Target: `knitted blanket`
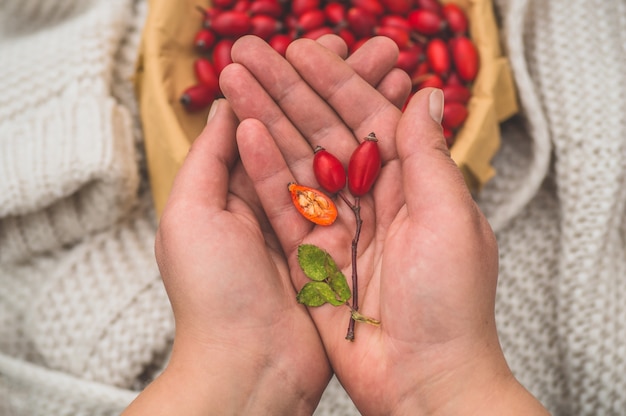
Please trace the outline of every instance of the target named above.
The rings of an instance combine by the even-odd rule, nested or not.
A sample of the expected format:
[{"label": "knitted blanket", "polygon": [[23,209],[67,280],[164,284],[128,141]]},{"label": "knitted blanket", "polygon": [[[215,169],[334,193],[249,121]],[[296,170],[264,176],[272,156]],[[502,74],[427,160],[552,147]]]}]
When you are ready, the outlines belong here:
[{"label": "knitted blanket", "polygon": [[[0,415],[117,415],[165,365],[174,333],[172,313],[153,257],[153,241],[156,227],[146,171],[138,113],[131,80],[147,6],[145,0],[0,0],[0,173]],[[624,204],[626,196],[626,3],[621,0],[494,0],[504,48],[510,59],[520,98],[521,113],[502,125],[502,148],[493,162],[498,174],[476,197],[497,233],[501,268],[497,299],[497,321],[505,354],[514,373],[555,415],[626,415],[626,273]],[[336,379],[332,380],[315,415],[358,415]]]}]

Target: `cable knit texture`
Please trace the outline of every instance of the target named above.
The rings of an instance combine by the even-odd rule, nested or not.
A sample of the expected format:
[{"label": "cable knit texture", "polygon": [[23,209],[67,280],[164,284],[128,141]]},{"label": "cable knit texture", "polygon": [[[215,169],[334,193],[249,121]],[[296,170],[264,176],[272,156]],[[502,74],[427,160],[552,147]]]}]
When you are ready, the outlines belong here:
[{"label": "cable knit texture", "polygon": [[173,338],[173,317],[153,256],[155,221],[147,184],[140,126],[132,82],[140,36],[148,7],[143,0],[7,1],[0,0],[0,85],[4,93],[0,98],[0,415],[118,415],[163,366]]},{"label": "cable knit texture", "polygon": [[[153,256],[154,227],[140,126],[131,80],[147,6],[145,0],[0,0],[0,220],[0,415],[117,415],[161,369],[166,361],[173,336],[173,319]],[[502,125],[502,148],[493,162],[498,174],[476,198],[498,235],[501,265],[496,311],[503,349],[516,376],[556,415],[626,415],[626,304],[626,272],[624,206],[626,199],[626,3],[622,0],[494,0],[504,48],[510,59],[520,97],[521,113]],[[359,414],[336,379],[332,380],[315,415],[354,415]]]}]

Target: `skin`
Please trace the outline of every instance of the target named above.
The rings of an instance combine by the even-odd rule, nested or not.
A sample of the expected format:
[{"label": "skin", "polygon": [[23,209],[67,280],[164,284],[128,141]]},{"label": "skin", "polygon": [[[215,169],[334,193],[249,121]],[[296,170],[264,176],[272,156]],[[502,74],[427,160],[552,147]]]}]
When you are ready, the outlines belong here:
[{"label": "skin", "polygon": [[[362,414],[461,415],[482,414],[539,415],[548,413],[512,376],[499,346],[494,317],[494,305],[498,255],[494,234],[473,201],[454,162],[450,158],[440,128],[441,95],[430,90],[421,91],[411,101],[403,115],[400,111],[410,88],[406,75],[393,69],[398,52],[393,42],[377,37],[347,59],[344,43],[332,35],[317,42],[301,39],[290,46],[285,60],[255,37],[243,37],[234,45],[233,64],[222,73],[221,85],[228,101],[220,100],[212,110],[207,127],[194,144],[176,180],[157,232],[156,256],[176,319],[176,335],[172,358],[167,368],[123,414],[313,414],[333,370]],[[297,245],[310,242],[328,250],[346,275],[350,275],[350,245],[354,231],[353,211],[338,200],[339,218],[331,227],[316,226],[301,217],[292,205],[286,184],[293,181],[315,187],[311,164],[314,145],[322,145],[346,163],[359,138],[374,130],[379,138],[383,162],[382,172],[371,193],[361,198],[363,225],[358,255],[361,313],[383,320],[381,328],[358,323],[354,343],[344,339],[350,311],[345,307],[307,308],[295,302],[295,293],[307,281],[296,262]]]},{"label": "skin", "polygon": [[292,181],[316,186],[311,170],[312,147],[322,145],[346,164],[359,139],[375,130],[384,160],[380,176],[371,193],[361,198],[363,226],[358,249],[360,312],[383,321],[381,328],[359,324],[353,344],[344,339],[349,312],[344,308],[323,307],[309,309],[336,375],[362,414],[501,414],[504,408],[509,415],[520,399],[523,415],[530,410],[540,413],[544,410],[512,376],[499,345],[494,315],[498,260],[496,240],[490,226],[474,202],[455,163],[451,160],[440,126],[442,95],[429,89],[420,91],[411,101],[404,115],[390,102],[339,57],[309,39],[298,40],[289,47],[285,62],[274,56],[253,37],[242,38],[233,49],[234,64],[223,74],[221,86],[241,121],[237,134],[241,158],[286,256],[295,288],[300,288],[308,281],[297,265],[297,245],[304,243],[315,244],[329,251],[346,276],[351,274],[350,245],[355,225],[351,210],[342,203],[337,222],[329,227],[314,226],[292,209],[284,185]]},{"label": "skin", "polygon": [[[212,110],[206,128],[194,142],[176,180],[160,221],[155,244],[156,257],[175,317],[176,331],[171,360],[163,374],[147,387],[125,411],[123,415],[148,414],[153,415],[260,414],[311,415],[332,374],[320,337],[306,309],[297,303],[286,259],[257,198],[253,185],[239,161],[235,137],[238,121],[228,102],[220,99]],[[350,64],[366,78],[376,80],[380,91],[399,105],[406,99],[407,85],[402,77],[398,88],[397,72],[392,70],[395,56],[393,52],[379,55],[379,65],[373,65],[368,52],[374,45],[351,57]],[[318,43],[342,57],[346,55],[346,46],[335,37],[326,37]]]}]

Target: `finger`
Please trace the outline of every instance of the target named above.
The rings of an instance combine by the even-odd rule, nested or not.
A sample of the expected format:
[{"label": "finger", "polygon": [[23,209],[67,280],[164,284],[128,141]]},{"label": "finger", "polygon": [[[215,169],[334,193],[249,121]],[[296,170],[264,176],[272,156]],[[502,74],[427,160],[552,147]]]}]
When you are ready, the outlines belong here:
[{"label": "finger", "polygon": [[370,39],[361,46],[346,59],[346,63],[368,83],[373,86],[377,86],[382,79],[395,67],[398,57],[398,49],[396,44],[390,38],[378,36]]},{"label": "finger", "polygon": [[271,134],[280,149],[285,149],[283,156],[287,163],[292,166],[298,182],[307,183],[315,183],[315,178],[310,169],[298,169],[297,166],[310,166],[313,155],[313,149],[300,132],[285,115],[281,109],[253,75],[242,65],[235,63],[224,68],[220,77],[220,84],[223,92],[240,120],[253,119],[261,121]]},{"label": "finger", "polygon": [[[451,157],[443,135],[440,123],[443,103],[443,96],[440,89],[426,88],[417,92],[410,101],[397,127],[396,141],[402,169],[404,192],[409,216],[424,219],[423,213],[433,213],[433,220],[440,221],[448,209],[457,212],[462,212],[462,207],[473,206],[473,201],[459,169]],[[439,207],[433,211],[432,207]]]},{"label": "finger", "polygon": [[324,35],[317,39],[316,40],[317,42],[335,53],[343,59],[345,60],[348,55],[348,47],[343,39],[336,35]]},{"label": "finger", "polygon": [[[291,172],[275,142],[263,123],[255,119],[246,119],[241,122],[237,130],[237,142],[239,146],[242,162],[253,181],[258,195],[270,221],[273,225],[280,243],[290,262],[296,261],[297,247],[306,238],[307,243],[318,245],[331,252],[343,252],[352,240],[353,222],[349,213],[350,208],[345,207],[336,222],[341,222],[343,218],[347,218],[349,226],[336,228],[336,223],[331,226],[335,231],[334,235],[330,229],[316,235],[313,231],[316,226],[301,216],[293,206],[287,187],[288,183],[294,179]],[[343,325],[323,325],[318,328],[323,339],[336,339],[342,341],[345,334],[346,312],[343,308],[317,308],[309,313],[316,322],[328,323],[340,319]],[[296,291],[310,280],[303,273],[295,272],[290,275]],[[345,260],[349,263],[349,255]]]},{"label": "finger", "polygon": [[295,179],[282,155],[280,150],[266,127],[261,121],[254,119],[245,119],[240,124],[237,130],[237,142],[240,149],[242,162],[249,176],[253,181],[257,193],[269,220],[273,224],[281,224],[276,229],[276,233],[286,253],[291,253],[295,248],[294,243],[300,240],[313,229],[313,224],[304,219],[293,207],[287,187]]},{"label": "finger", "polygon": [[210,119],[201,133],[194,141],[185,160],[176,177],[165,210],[172,209],[172,205],[184,204],[190,207],[199,207],[205,210],[223,210],[226,205],[226,200],[229,184],[229,171],[236,161],[237,153],[235,134],[237,123],[236,117],[227,101],[222,99],[217,99],[210,111]]},{"label": "finger", "polygon": [[383,78],[377,86],[377,91],[399,109],[403,109],[410,94],[412,86],[410,78],[405,71],[398,68],[394,68]]},{"label": "finger", "polygon": [[[285,154],[286,161],[291,165],[312,154],[312,149],[316,144],[327,148],[329,142],[339,141],[345,147],[335,149],[337,156],[348,158],[356,143],[351,131],[347,128],[331,107],[304,81],[288,61],[274,51],[258,37],[244,36],[235,43],[232,50],[233,61],[250,72],[246,76],[241,67],[227,68],[221,75],[224,93],[231,102],[240,119],[249,118],[257,118],[266,125]],[[336,54],[315,41],[307,39],[321,50],[343,62]],[[318,71],[323,74],[329,61],[319,61]],[[291,128],[286,123],[296,126]],[[288,49],[293,47],[294,41]],[[260,84],[255,87],[254,82]]]},{"label": "finger", "polygon": [[[316,43],[306,39],[300,39],[293,42],[286,52],[287,60],[291,63],[298,73],[319,95],[323,101],[327,102],[342,119],[345,124],[356,134],[357,138],[361,138],[374,131],[380,139],[381,154],[384,161],[396,158],[395,146],[392,139],[395,132],[395,126],[401,114],[400,110],[383,96],[344,61]],[[285,94],[282,98],[281,107],[286,108],[295,108],[298,104],[295,96],[289,96]],[[374,39],[384,46],[389,42],[394,45],[393,51],[398,51],[392,41],[382,37]],[[313,126],[324,133],[324,124]],[[375,50],[387,50],[379,47]],[[339,136],[336,140],[343,139]]]},{"label": "finger", "polygon": [[[312,144],[330,148],[341,160],[347,160],[356,144],[352,132],[346,128],[343,120],[337,116],[336,109],[331,108],[324,97],[319,96],[320,88],[314,87],[315,91],[302,79],[300,74],[277,54],[267,49],[263,42],[256,38],[247,37],[239,40],[233,48],[233,59],[245,66],[297,127],[300,131]],[[327,89],[332,84],[338,65],[344,70],[348,69],[350,75],[362,75],[366,81],[361,80],[357,88],[370,83],[376,84],[397,62],[397,48],[391,40],[382,37],[373,39],[364,45],[348,59],[354,70],[336,54],[314,41],[306,39],[301,39],[292,43],[286,53],[293,65],[303,56],[313,66],[307,76],[318,82],[316,84]],[[351,101],[349,108],[344,107],[342,116],[371,111],[378,104],[386,103],[389,107],[394,108],[369,85],[368,91],[384,101],[370,100],[367,95],[365,103]],[[259,118],[267,124],[266,119],[275,120],[273,114],[254,115],[249,113],[245,116]],[[365,136],[372,130],[370,126],[357,132],[357,136]],[[290,51],[300,51],[302,43],[317,46],[307,49],[302,53]],[[293,146],[293,142],[281,142],[279,137],[278,143],[281,148],[286,149],[284,145]],[[343,89],[347,100],[353,91]],[[273,126],[268,126],[273,135],[277,135]],[[256,103],[257,108],[267,108]],[[232,105],[237,110],[239,106]],[[226,90],[231,89],[225,85]],[[241,119],[242,114],[238,112]]]},{"label": "finger", "polygon": [[348,50],[345,41],[336,35],[325,35],[317,39],[318,42],[342,58],[365,80],[379,91],[382,95],[399,108],[403,107],[412,88],[410,78],[406,72],[395,67],[398,55],[396,47],[385,37],[378,37],[372,38],[365,43],[348,57]]}]

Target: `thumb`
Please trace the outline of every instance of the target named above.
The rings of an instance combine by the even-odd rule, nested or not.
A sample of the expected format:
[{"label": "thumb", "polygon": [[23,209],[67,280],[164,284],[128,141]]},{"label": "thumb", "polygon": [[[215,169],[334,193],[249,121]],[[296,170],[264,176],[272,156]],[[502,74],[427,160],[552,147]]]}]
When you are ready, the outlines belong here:
[{"label": "thumb", "polygon": [[442,115],[444,101],[442,91],[434,88],[426,88],[417,92],[410,101],[398,124],[396,134],[396,145],[402,166],[403,184],[407,207],[410,216],[415,217],[416,213],[422,213],[429,209],[438,211],[443,214],[442,210],[448,207],[453,211],[475,206],[460,170],[452,159],[442,132],[440,123]]}]

